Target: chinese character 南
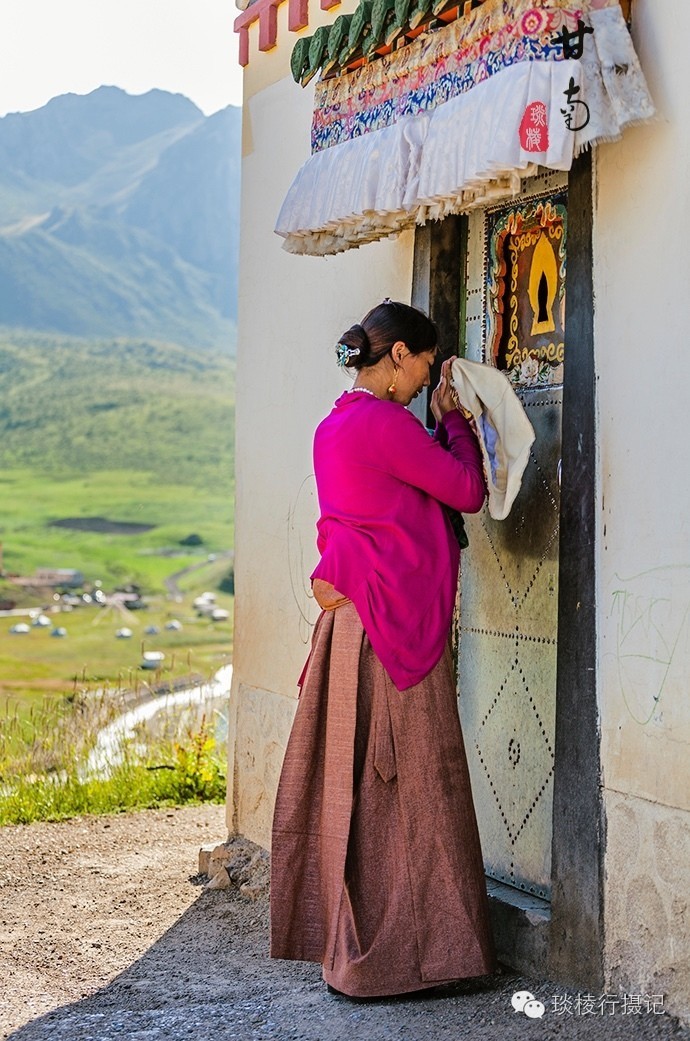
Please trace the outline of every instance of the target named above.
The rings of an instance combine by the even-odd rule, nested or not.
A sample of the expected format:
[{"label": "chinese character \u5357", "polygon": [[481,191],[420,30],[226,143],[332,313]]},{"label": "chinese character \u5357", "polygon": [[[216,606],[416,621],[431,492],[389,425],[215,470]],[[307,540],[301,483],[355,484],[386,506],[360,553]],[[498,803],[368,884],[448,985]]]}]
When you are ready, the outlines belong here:
[{"label": "chinese character \u5357", "polygon": [[568,88],[564,91],[567,101],[567,108],[562,108],[561,112],[564,116],[567,129],[573,132],[576,132],[586,127],[590,119],[590,113],[589,108],[585,102],[574,96],[580,93],[581,88],[575,84],[574,78],[571,76]]}]

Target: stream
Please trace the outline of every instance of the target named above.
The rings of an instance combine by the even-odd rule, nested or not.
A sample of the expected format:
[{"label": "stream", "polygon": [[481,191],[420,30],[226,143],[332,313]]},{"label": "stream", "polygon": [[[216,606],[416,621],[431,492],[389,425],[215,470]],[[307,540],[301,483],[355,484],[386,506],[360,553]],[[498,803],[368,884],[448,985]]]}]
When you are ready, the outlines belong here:
[{"label": "stream", "polygon": [[159,696],[152,700],[148,700],[125,712],[99,731],[95,745],[89,756],[85,770],[86,776],[102,776],[122,760],[125,747],[135,742],[143,727],[154,730],[162,714],[175,717],[181,725],[189,711],[202,708],[208,713],[213,712],[215,717],[212,729],[218,743],[222,743],[227,737],[227,709],[232,678],[232,664],[221,668],[211,680],[194,687]]}]

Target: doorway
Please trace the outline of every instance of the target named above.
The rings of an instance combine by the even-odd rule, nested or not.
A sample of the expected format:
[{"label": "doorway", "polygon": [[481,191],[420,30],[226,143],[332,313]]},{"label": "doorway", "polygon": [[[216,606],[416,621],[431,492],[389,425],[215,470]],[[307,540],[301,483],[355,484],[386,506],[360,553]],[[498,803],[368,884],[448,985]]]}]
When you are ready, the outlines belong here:
[{"label": "doorway", "polygon": [[462,560],[458,666],[459,704],[487,873],[488,877],[548,900],[550,896],[558,615],[558,579],[562,394],[563,390],[567,253],[567,183],[562,174],[545,174],[526,183],[523,194],[509,203],[469,214],[465,282],[465,356],[504,371],[513,384],[536,434],[519,494],[507,519],[493,521],[486,506],[480,515],[465,518],[470,545]]},{"label": "doorway", "polygon": [[[593,175],[591,154],[585,152],[575,160],[567,177],[546,173],[530,186],[533,196],[556,193],[567,184],[567,247],[563,383],[533,388],[528,413],[542,445],[552,446],[529,466],[522,493],[531,496],[530,487],[543,504],[531,551],[532,571],[526,580],[511,573],[513,596],[522,597],[539,562],[537,578],[552,627],[555,607],[555,637],[545,627],[512,633],[525,680],[511,668],[514,692],[529,703],[531,670],[548,673],[552,692],[555,667],[555,702],[549,711],[534,700],[544,733],[533,714],[540,735],[526,742],[540,748],[542,779],[536,787],[537,763],[525,763],[520,737],[532,723],[507,720],[503,744],[506,774],[529,764],[533,781],[531,798],[517,791],[512,806],[514,836],[542,785],[546,784],[514,845],[506,822],[492,825],[501,857],[486,855],[493,924],[499,954],[506,963],[524,971],[541,972],[578,986],[603,986],[603,859],[605,828],[601,790],[596,665],[595,549],[596,545],[594,311],[592,280]],[[470,220],[487,220],[488,210],[483,216],[457,215],[416,229],[411,302],[429,313],[441,329],[444,345],[482,361],[491,338],[482,297],[487,288],[469,282],[473,263],[486,265],[486,236],[471,235]],[[550,321],[549,260],[536,267],[532,288],[538,325]],[[540,815],[541,839],[521,860],[508,858],[509,850],[520,844],[534,814]],[[492,552],[486,533],[470,533],[470,554],[464,554],[463,574],[468,579],[468,557],[475,552]],[[488,603],[483,624],[469,627],[499,631]],[[556,535],[550,545],[545,518],[554,519],[556,503],[559,509]],[[428,403],[417,398],[417,414],[429,423]],[[509,637],[487,637],[491,641],[512,648]],[[555,438],[560,408],[560,467]],[[468,634],[464,633],[461,654],[470,653]],[[465,729],[471,726],[464,703],[461,712]],[[510,596],[502,620],[510,617]],[[509,883],[493,881],[501,872]],[[480,727],[484,717],[472,709]],[[515,637],[538,636],[543,642]],[[473,739],[466,731],[468,751]]]}]

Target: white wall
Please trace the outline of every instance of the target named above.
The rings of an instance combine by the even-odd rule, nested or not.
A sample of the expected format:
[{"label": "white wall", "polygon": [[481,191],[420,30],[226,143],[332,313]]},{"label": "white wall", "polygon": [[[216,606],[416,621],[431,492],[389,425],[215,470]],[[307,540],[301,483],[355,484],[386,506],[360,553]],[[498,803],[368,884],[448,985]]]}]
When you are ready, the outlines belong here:
[{"label": "white wall", "polygon": [[[244,140],[236,422],[236,597],[233,707],[237,714],[237,748],[233,781],[236,825],[247,836],[265,845],[269,843],[273,797],[297,694],[296,682],[306,657],[315,614],[307,579],[316,562],[314,526],[317,516],[311,456],[312,435],[317,424],[350,381],[336,366],[334,348],[340,334],[385,296],[410,301],[413,232],[391,241],[326,259],[288,255],[273,228],[281,203],[298,168],[308,158],[313,89],[303,89],[286,76],[285,48],[291,48],[297,38],[279,27],[279,47],[265,55],[253,50],[245,81]],[[272,60],[280,78],[271,82]]]},{"label": "white wall", "polygon": [[629,990],[667,993],[667,1008],[690,1013],[690,906],[690,701],[690,452],[688,388],[690,384],[688,241],[690,234],[690,111],[687,82],[687,42],[690,38],[690,5],[674,0],[634,0],[633,35],[660,117],[655,124],[629,130],[620,142],[600,147],[596,157],[595,246],[595,341],[597,381],[600,522],[598,556],[599,678],[606,815],[606,960],[611,979]]},{"label": "white wall", "polygon": [[[690,5],[683,0],[634,0],[634,38],[661,118],[654,125],[630,129],[620,142],[599,147],[595,159],[595,337],[599,458],[597,464],[599,519],[597,554],[598,662],[606,816],[605,907],[607,986],[632,992],[665,993],[668,1010],[690,1014],[690,958],[687,947],[690,882],[690,720],[687,692],[690,661],[690,441],[686,398],[690,377],[686,260],[690,220],[688,193],[690,118],[685,71],[690,28]],[[259,54],[253,25],[250,65],[246,71],[237,400],[236,612],[233,696],[237,742],[231,773],[229,823],[265,846],[269,843],[273,796],[295,703],[296,681],[306,655],[314,615],[306,580],[315,560],[313,525],[316,518],[311,461],[311,433],[346,381],[334,364],[333,347],[340,333],[383,296],[410,299],[413,234],[332,258],[293,257],[284,252],[272,226],[291,179],[308,154],[312,89],[301,90],[287,75],[289,55],[296,36],[286,30],[287,3],[279,8],[278,47]],[[354,0],[326,14],[311,0],[311,27],[355,6]]]}]

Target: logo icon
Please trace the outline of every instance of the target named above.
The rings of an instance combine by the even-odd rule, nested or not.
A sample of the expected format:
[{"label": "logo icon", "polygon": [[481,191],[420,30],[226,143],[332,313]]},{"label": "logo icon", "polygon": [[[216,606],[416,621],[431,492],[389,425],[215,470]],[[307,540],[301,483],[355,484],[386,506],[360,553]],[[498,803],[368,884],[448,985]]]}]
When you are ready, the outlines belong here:
[{"label": "logo icon", "polygon": [[545,1010],[544,1004],[536,998],[531,992],[525,991],[518,991],[513,994],[511,1001],[512,1006],[515,1012],[523,1012],[528,1018],[535,1019],[543,1017]]}]

